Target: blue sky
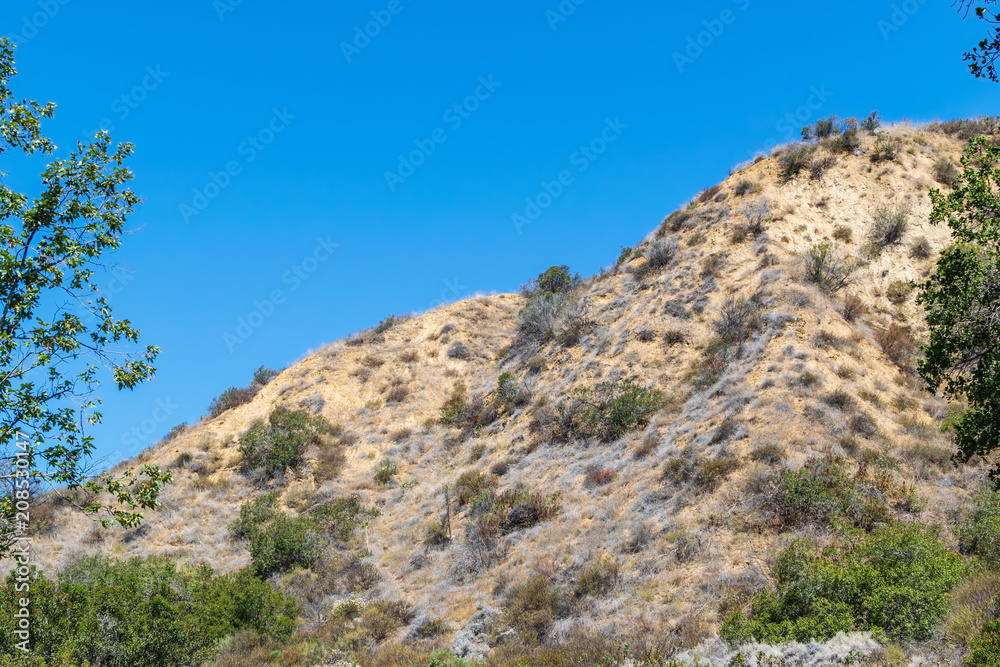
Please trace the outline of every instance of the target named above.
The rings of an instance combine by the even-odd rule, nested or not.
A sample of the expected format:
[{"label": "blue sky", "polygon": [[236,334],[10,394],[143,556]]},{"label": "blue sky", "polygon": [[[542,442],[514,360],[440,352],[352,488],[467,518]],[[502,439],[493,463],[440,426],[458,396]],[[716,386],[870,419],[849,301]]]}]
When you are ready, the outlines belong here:
[{"label": "blue sky", "polygon": [[[801,126],[823,115],[862,116],[877,108],[885,119],[934,120],[996,113],[1000,87],[971,78],[960,54],[983,36],[983,26],[958,18],[947,2],[887,2],[783,3],[743,0],[673,3],[554,0],[513,3],[435,3],[419,0],[264,3],[235,0],[182,0],[166,3],[7,0],[0,9],[0,31],[17,41],[15,95],[58,103],[56,118],[45,126],[62,153],[103,126],[115,141],[134,142],[134,189],[144,200],[105,280],[112,306],[142,329],[144,342],[163,347],[155,380],[130,393],[103,390],[105,422],[95,430],[99,453],[112,461],[134,454],[182,421],[196,422],[212,397],[231,384],[245,385],[256,366],[284,367],[312,350],[392,314],[419,312],[479,291],[512,291],[552,264],[567,264],[584,275],[598,271],[699,190],[725,178],[733,165],[797,136]],[[7,181],[33,191],[41,164],[14,170]]]}]

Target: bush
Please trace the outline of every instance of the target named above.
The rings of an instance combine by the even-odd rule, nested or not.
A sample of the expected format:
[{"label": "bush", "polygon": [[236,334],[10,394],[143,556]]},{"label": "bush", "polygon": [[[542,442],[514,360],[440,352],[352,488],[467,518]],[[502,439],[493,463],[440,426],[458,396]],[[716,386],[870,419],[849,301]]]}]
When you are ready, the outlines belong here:
[{"label": "bush", "polygon": [[584,485],[587,487],[603,486],[615,480],[619,474],[616,471],[596,465],[591,465],[586,469]]},{"label": "bush", "polygon": [[872,162],[892,161],[895,160],[902,148],[902,143],[898,138],[890,136],[884,132],[876,134],[876,140],[872,151],[871,158]]},{"label": "bush", "polygon": [[539,294],[557,294],[570,291],[581,283],[580,274],[571,274],[568,266],[552,266],[522,288],[522,293],[526,295]]},{"label": "bush", "polygon": [[947,610],[948,590],[965,575],[965,567],[960,556],[950,551],[928,528],[915,524],[891,524],[854,543],[821,550],[809,539],[798,539],[780,555],[773,570],[778,590],[761,592],[753,597],[751,618],[740,612],[731,613],[720,630],[720,636],[735,644],[752,639],[767,643],[829,639],[839,632],[868,631],[879,637],[901,640],[929,638]]},{"label": "bush", "polygon": [[809,166],[816,150],[816,146],[805,143],[794,143],[780,150],[778,157],[778,165],[782,178],[787,181],[798,175],[801,171]]},{"label": "bush", "polygon": [[960,119],[930,124],[929,129],[953,136],[963,141],[982,136],[994,135],[997,131],[998,117],[981,116],[973,119]]},{"label": "bush", "polygon": [[841,135],[831,140],[829,144],[831,151],[848,154],[852,154],[858,151],[861,147],[861,140],[857,127],[846,127]]},{"label": "bush", "polygon": [[909,253],[909,257],[916,259],[928,259],[931,255],[932,249],[930,243],[926,237],[920,237],[910,246]]},{"label": "bush", "polygon": [[278,494],[273,493],[261,496],[241,506],[238,519],[229,527],[235,537],[250,540],[249,549],[254,570],[260,577],[266,577],[275,572],[283,571],[295,566],[310,567],[317,561],[322,551],[323,541],[314,522],[304,518],[290,518],[278,509]]},{"label": "bush", "polygon": [[944,636],[953,644],[968,647],[975,641],[986,625],[997,618],[998,612],[997,602],[1000,595],[1000,578],[994,572],[983,572],[971,575],[959,584],[951,591],[950,608],[942,628]]},{"label": "bush", "polygon": [[815,283],[828,293],[834,293],[852,283],[852,276],[863,264],[855,258],[842,257],[834,245],[827,243],[822,243],[813,246],[807,253],[805,258],[806,278]]},{"label": "bush", "polygon": [[810,178],[813,180],[820,180],[825,173],[836,164],[836,158],[833,156],[826,156],[822,158],[813,159],[809,164],[809,168]]},{"label": "bush", "polygon": [[870,243],[880,251],[890,246],[900,244],[909,226],[908,220],[911,210],[908,203],[887,203],[879,206],[875,209],[868,235]]},{"label": "bush", "polygon": [[[247,571],[216,576],[210,567],[183,568],[164,557],[135,558],[123,560],[93,555],[61,571],[56,584],[33,572],[31,586],[31,654],[41,662],[25,663],[36,665],[107,665],[111,667],[168,667],[200,664],[212,658],[224,637],[243,632],[262,639],[281,641],[288,640],[296,625],[296,603]],[[16,591],[16,575],[12,573],[0,591],[0,653],[6,656],[17,655],[15,630],[17,602],[25,593]]]},{"label": "bush", "polygon": [[644,267],[643,273],[658,271],[672,262],[679,248],[679,240],[675,237],[670,237],[672,238],[653,241],[643,253],[647,261]]},{"label": "bush", "polygon": [[365,509],[361,497],[357,492],[322,503],[310,511],[310,518],[330,535],[341,542],[345,542],[350,539],[356,529],[366,523],[369,518],[376,517],[381,513],[377,508]]},{"label": "bush", "polygon": [[259,366],[254,372],[250,385],[244,388],[229,387],[218,397],[213,398],[208,408],[211,417],[216,417],[228,410],[250,402],[260,390],[278,375],[278,371]]},{"label": "bush", "polygon": [[327,440],[332,428],[324,417],[313,417],[304,411],[291,411],[283,407],[278,407],[272,411],[266,423],[260,420],[253,423],[248,430],[240,436],[238,450],[242,456],[241,466],[244,473],[260,471],[265,478],[273,477],[288,468],[297,469],[303,462],[303,454],[308,446],[330,444]]},{"label": "bush", "polygon": [[952,160],[946,157],[941,157],[933,164],[933,172],[935,179],[940,183],[950,187],[960,172]]},{"label": "bush", "polygon": [[583,422],[589,435],[609,443],[625,434],[628,430],[645,426],[652,415],[662,407],[663,396],[661,391],[644,388],[630,381],[618,381],[599,384],[591,390],[581,390],[576,393],[587,405],[582,414]]},{"label": "bush", "polygon": [[886,292],[886,296],[893,304],[900,305],[908,299],[914,288],[914,285],[908,281],[894,281],[889,284]]},{"label": "bush", "polygon": [[698,195],[698,199],[699,203],[706,203],[711,201],[721,190],[721,185],[714,185],[704,190]]},{"label": "bush", "polygon": [[739,299],[731,296],[723,303],[719,319],[713,322],[713,327],[718,335],[728,344],[733,343],[743,344],[755,333],[762,329],[764,322],[760,312],[763,308],[763,297],[762,293],[757,293],[746,299]]},{"label": "bush", "polygon": [[409,319],[409,316],[400,316],[390,315],[389,317],[381,321],[376,326],[352,336],[345,340],[345,344],[349,346],[357,346],[381,343],[385,340],[385,333],[401,323]]},{"label": "bush", "polygon": [[733,191],[735,195],[743,197],[749,194],[759,194],[763,191],[763,187],[760,183],[747,179],[740,179],[734,187]]},{"label": "bush", "polygon": [[836,458],[813,459],[799,470],[787,470],[781,473],[778,479],[778,488],[775,500],[777,514],[784,523],[792,525],[813,522],[830,525],[840,521],[867,530],[892,519],[883,494],[877,487],[849,475],[849,465],[845,460]]},{"label": "bush", "polygon": [[967,667],[997,667],[1000,663],[1000,620],[995,620],[985,626],[982,631],[971,643],[963,663]]},{"label": "bush", "polygon": [[501,409],[505,412],[510,412],[516,407],[520,407],[528,403],[531,397],[530,392],[519,383],[516,376],[513,372],[505,371],[498,376],[496,393],[494,395],[494,400]]},{"label": "bush", "polygon": [[747,232],[752,235],[756,236],[762,234],[766,229],[767,223],[771,222],[771,209],[769,199],[762,197],[745,204],[741,207],[740,212],[747,221]]},{"label": "bush", "polygon": [[851,243],[853,238],[853,231],[851,228],[844,225],[836,225],[832,235],[835,240],[845,243]]},{"label": "bush", "polygon": [[972,554],[980,557],[984,563],[993,568],[1000,568],[1000,491],[989,488],[979,493],[974,500],[974,507],[963,523],[959,531],[960,544],[963,553]]},{"label": "bush", "polygon": [[887,357],[903,370],[910,370],[913,357],[917,350],[916,343],[908,329],[893,322],[885,329],[876,330],[873,335]]},{"label": "bush", "polygon": [[596,598],[605,596],[617,585],[619,577],[619,566],[617,562],[605,556],[590,562],[584,566],[577,577],[573,593],[578,597],[589,596]]},{"label": "bush", "polygon": [[399,470],[398,465],[390,459],[383,459],[375,468],[373,474],[373,479],[375,483],[381,486],[385,486],[389,484],[394,477],[398,474]]},{"label": "bush", "polygon": [[881,119],[879,116],[877,111],[872,111],[869,116],[862,120],[861,125],[861,129],[868,134],[875,134],[877,129],[881,124]]},{"label": "bush", "polygon": [[869,311],[867,304],[861,298],[854,294],[849,294],[844,296],[843,309],[843,313],[844,319],[848,322],[855,322],[859,316],[866,315]]},{"label": "bush", "polygon": [[547,576],[539,574],[533,576],[523,583],[512,588],[505,597],[505,608],[499,619],[502,626],[512,628],[517,632],[521,641],[535,643],[544,637],[555,621],[560,598],[559,594]]}]

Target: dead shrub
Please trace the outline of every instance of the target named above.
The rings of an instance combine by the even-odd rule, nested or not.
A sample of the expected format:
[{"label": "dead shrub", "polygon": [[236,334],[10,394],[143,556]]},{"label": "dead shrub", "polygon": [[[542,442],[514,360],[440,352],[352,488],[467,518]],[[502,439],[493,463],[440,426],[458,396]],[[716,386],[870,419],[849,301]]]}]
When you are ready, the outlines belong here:
[{"label": "dead shrub", "polygon": [[917,350],[916,343],[908,329],[894,322],[886,328],[875,331],[874,336],[876,341],[882,349],[884,354],[902,370],[907,371],[912,368],[912,360]]},{"label": "dead shrub", "polygon": [[853,323],[860,317],[868,313],[869,309],[866,303],[858,296],[854,294],[847,294],[844,298],[842,311],[844,319],[848,322]]},{"label": "dead shrub", "polygon": [[586,469],[585,478],[585,486],[589,488],[601,486],[608,484],[616,479],[618,475],[616,471],[608,469],[598,465],[591,465]]}]

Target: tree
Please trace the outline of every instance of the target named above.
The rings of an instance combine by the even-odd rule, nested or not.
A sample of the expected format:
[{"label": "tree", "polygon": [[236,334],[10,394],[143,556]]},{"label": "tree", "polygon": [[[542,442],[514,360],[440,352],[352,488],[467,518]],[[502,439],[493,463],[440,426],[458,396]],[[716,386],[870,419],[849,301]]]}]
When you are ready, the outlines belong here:
[{"label": "tree", "polygon": [[982,137],[971,140],[962,159],[964,172],[955,179],[952,192],[947,195],[936,189],[931,191],[933,210],[930,220],[933,225],[945,221],[952,230],[953,245],[943,251],[931,278],[922,285],[918,300],[925,308],[930,338],[918,367],[919,374],[933,391],[941,389],[947,397],[967,399],[968,407],[955,428],[959,461],[966,461],[974,455],[984,456],[1000,446],[1000,221],[997,216],[1000,211],[1000,149]]},{"label": "tree", "polygon": [[[125,220],[140,199],[126,186],[132,175],[124,163],[134,150],[131,144],[112,145],[107,133],[99,133],[88,146],[79,142],[67,158],[52,160],[42,172],[40,192],[32,199],[9,188],[0,172],[0,455],[0,479],[7,491],[0,497],[0,558],[8,556],[20,522],[29,485],[41,483],[84,492],[79,507],[89,514],[103,514],[103,524],[137,525],[144,517],[140,510],[155,508],[162,485],[171,481],[171,474],[153,465],[92,478],[87,467],[95,445],[85,428],[102,420],[95,392],[108,372],[119,389],[131,389],[153,376],[158,347],[137,348],[140,332],[126,319],[116,319],[97,285],[96,270],[105,267],[100,258],[119,247]],[[57,147],[41,131],[41,120],[54,117],[55,104],[15,99],[8,85],[15,74],[12,43],[0,38],[0,153],[10,165],[12,153],[52,155]]]},{"label": "tree", "polygon": [[[963,59],[969,63],[969,69],[976,78],[987,78],[993,82],[998,82],[998,75],[996,69],[996,62],[1000,55],[1000,13],[989,10],[985,7],[979,6],[974,8],[976,16],[989,25],[988,34],[977,46],[963,55]],[[965,18],[977,3],[977,0],[954,0],[953,5],[957,5]],[[996,7],[997,0],[978,0],[984,3]]]}]

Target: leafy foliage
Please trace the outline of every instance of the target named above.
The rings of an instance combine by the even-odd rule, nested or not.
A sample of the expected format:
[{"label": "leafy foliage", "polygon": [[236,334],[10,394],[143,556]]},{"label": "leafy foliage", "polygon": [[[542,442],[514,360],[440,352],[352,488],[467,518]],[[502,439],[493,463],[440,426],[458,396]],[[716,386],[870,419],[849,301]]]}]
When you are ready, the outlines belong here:
[{"label": "leafy foliage", "polygon": [[924,306],[930,337],[918,366],[919,374],[933,391],[941,390],[947,397],[967,399],[969,407],[955,427],[960,460],[966,461],[974,455],[986,455],[1000,445],[1000,223],[996,215],[1000,202],[996,189],[1000,183],[1000,149],[983,138],[971,140],[962,159],[964,172],[955,178],[953,190],[947,195],[938,190],[931,190],[933,209],[930,220],[934,224],[946,222],[952,231],[953,245],[941,252],[933,276],[922,285],[917,301]]},{"label": "leafy foliage", "polygon": [[265,477],[272,477],[288,468],[298,468],[303,462],[303,454],[308,446],[322,444],[326,435],[332,431],[329,423],[322,417],[313,417],[304,411],[292,411],[279,406],[272,411],[266,423],[261,420],[254,422],[247,431],[240,436],[238,449],[243,458],[241,466],[246,473],[261,471]]},{"label": "leafy foliage", "polygon": [[658,390],[647,389],[630,381],[603,382],[591,390],[581,389],[575,394],[588,405],[582,412],[582,419],[588,434],[605,442],[610,442],[622,436],[629,430],[646,425],[652,415],[663,406],[663,393]]},{"label": "leafy foliage", "polygon": [[963,552],[977,555],[989,566],[995,568],[1000,566],[1000,491],[992,489],[987,489],[978,494],[974,502],[974,507],[963,523],[959,532],[960,541]]},{"label": "leafy foliage", "polygon": [[[94,393],[101,384],[101,369],[108,369],[118,389],[132,389],[153,376],[158,347],[133,350],[141,334],[128,319],[115,319],[107,299],[99,290],[98,272],[103,256],[119,248],[126,220],[141,199],[127,187],[132,175],[126,164],[134,149],[130,143],[113,146],[107,133],[99,133],[89,145],[78,143],[68,157],[51,161],[41,172],[41,193],[33,200],[0,182],[0,293],[0,445],[4,460],[13,453],[18,432],[24,436],[25,450],[17,475],[5,464],[0,479],[51,483],[73,489],[84,487],[94,500],[83,507],[87,513],[105,513],[104,523],[135,527],[143,518],[142,509],[156,508],[162,486],[172,480],[171,473],[152,465],[126,469],[119,477],[108,472],[91,480],[86,464],[94,449],[93,437],[85,434],[85,427],[102,421]],[[57,148],[41,131],[41,122],[54,116],[55,104],[32,101],[17,102],[8,85],[15,73],[12,42],[0,37],[0,152],[7,165],[13,164],[13,153],[22,153],[25,169],[36,169],[27,159],[36,153],[50,157]],[[0,498],[0,557],[7,556],[14,528],[8,517],[15,500],[9,494]],[[102,492],[114,499],[109,505],[100,500]]]},{"label": "leafy foliage", "polygon": [[376,508],[367,509],[363,506],[361,497],[357,492],[324,503],[316,507],[310,514],[312,519],[336,539],[343,541],[347,541],[358,527],[365,525],[369,519],[379,516],[380,511]]},{"label": "leafy foliage", "polygon": [[[248,571],[216,576],[208,565],[194,569],[178,568],[165,557],[138,558],[122,561],[94,555],[60,572],[58,584],[33,571],[31,577],[31,655],[53,664],[87,664],[114,667],[162,667],[198,665],[213,656],[221,639],[242,630],[252,632],[255,636],[281,642],[288,639],[295,627],[296,604]],[[18,599],[25,594],[16,591],[16,575],[12,573],[0,591],[0,654],[18,655],[14,645]]]},{"label": "leafy foliage", "polygon": [[241,506],[239,518],[229,527],[235,536],[248,539],[250,553],[254,570],[260,577],[266,577],[273,573],[287,570],[293,567],[311,567],[322,554],[323,539],[315,522],[306,518],[291,518],[277,508],[277,494],[267,494]]},{"label": "leafy foliage", "polygon": [[812,460],[800,469],[783,471],[779,477],[776,504],[778,514],[785,522],[794,523],[817,521],[824,523],[845,522],[858,528],[871,529],[892,519],[882,491],[863,479],[850,475],[849,464],[845,459],[827,458]]},{"label": "leafy foliage", "polygon": [[737,611],[729,615],[719,633],[734,644],[754,639],[762,642],[777,643],[795,640],[827,639],[842,631],[869,631],[879,636],[901,639],[927,639],[947,611],[947,593],[965,574],[966,568],[960,556],[952,552],[928,529],[919,525],[890,524],[853,543],[822,549],[808,538],[796,540],[779,557],[773,571],[777,590],[760,592],[753,597],[751,617]]}]

